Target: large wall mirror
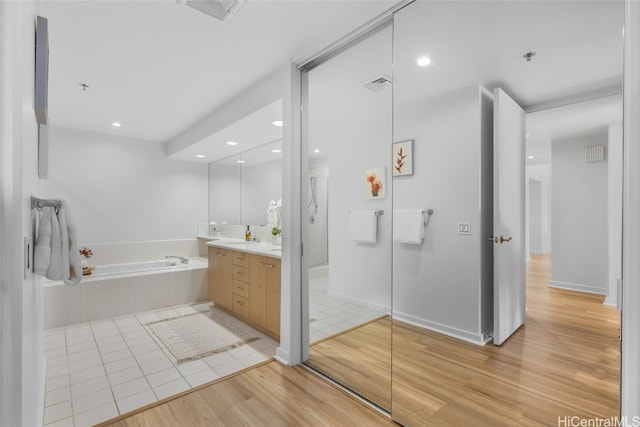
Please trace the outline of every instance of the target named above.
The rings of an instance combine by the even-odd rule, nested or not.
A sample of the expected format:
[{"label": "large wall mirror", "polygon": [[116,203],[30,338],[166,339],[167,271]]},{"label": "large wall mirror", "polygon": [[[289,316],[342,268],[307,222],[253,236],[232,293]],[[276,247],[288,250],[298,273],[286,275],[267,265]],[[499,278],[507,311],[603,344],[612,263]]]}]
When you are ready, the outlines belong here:
[{"label": "large wall mirror", "polygon": [[209,222],[214,222],[218,224],[266,225],[267,217],[266,211],[271,200],[282,199],[282,143],[280,139],[242,152],[209,164]]},{"label": "large wall mirror", "polygon": [[[414,2],[394,13],[392,24],[308,72],[307,143],[309,177],[328,176],[328,262],[325,270],[309,270],[309,364],[387,411],[402,425],[555,425],[566,417],[609,419],[619,414],[620,351],[617,282],[621,275],[622,166],[623,1],[442,1]],[[375,241],[358,243],[350,213],[356,211],[378,211]],[[352,306],[349,317],[338,312],[339,305],[356,303],[378,315],[339,329],[340,322],[360,311]],[[384,197],[365,197],[368,174],[384,171]],[[314,336],[317,304],[334,310],[321,324],[336,326]],[[393,173],[399,160],[413,167]],[[314,150],[327,150],[325,159],[317,159]],[[314,238],[308,224],[307,240]],[[311,220],[305,211],[303,223]]]}]

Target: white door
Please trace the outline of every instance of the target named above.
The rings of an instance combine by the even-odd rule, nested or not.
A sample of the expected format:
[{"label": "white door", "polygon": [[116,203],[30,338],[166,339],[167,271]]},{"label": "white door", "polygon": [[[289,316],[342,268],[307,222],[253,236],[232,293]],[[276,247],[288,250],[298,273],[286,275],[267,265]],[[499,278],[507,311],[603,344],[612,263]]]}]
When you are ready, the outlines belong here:
[{"label": "white door", "polygon": [[526,315],[525,231],[525,114],[521,107],[501,89],[494,89],[494,213],[493,233],[494,259],[494,344],[500,345],[524,323]]}]

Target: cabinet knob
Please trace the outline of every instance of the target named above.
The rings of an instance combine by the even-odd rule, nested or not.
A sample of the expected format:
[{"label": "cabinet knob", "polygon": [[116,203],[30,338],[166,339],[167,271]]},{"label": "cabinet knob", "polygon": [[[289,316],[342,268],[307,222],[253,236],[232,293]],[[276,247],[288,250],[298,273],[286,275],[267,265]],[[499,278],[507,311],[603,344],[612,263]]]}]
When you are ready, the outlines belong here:
[{"label": "cabinet knob", "polygon": [[272,268],[275,266],[272,264],[266,264],[264,265],[268,268]]}]

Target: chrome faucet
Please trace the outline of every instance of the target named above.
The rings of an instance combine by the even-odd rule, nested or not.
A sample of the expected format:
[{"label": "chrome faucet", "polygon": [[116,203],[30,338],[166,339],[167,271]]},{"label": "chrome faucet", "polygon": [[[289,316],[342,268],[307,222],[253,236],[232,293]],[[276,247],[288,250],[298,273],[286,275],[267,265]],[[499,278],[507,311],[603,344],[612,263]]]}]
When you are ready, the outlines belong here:
[{"label": "chrome faucet", "polygon": [[180,263],[184,264],[188,264],[189,263],[189,259],[184,257],[169,255],[170,256],[165,256],[165,259],[174,258],[176,258],[180,260]]}]

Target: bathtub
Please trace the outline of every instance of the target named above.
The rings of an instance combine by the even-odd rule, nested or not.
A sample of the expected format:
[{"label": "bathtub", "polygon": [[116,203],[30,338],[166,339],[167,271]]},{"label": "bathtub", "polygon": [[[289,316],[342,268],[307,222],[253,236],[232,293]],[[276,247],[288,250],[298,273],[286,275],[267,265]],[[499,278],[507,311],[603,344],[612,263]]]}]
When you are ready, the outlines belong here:
[{"label": "bathtub", "polygon": [[110,318],[176,305],[208,300],[207,270],[208,262],[206,257],[190,257],[188,264],[181,263],[179,259],[173,258],[157,260],[101,265],[96,266],[91,275],[84,276],[82,281],[74,286],[65,285],[62,281],[42,281],[43,290],[44,328],[46,329]]},{"label": "bathtub", "polygon": [[92,277],[97,277],[117,275],[129,275],[135,273],[145,272],[157,270],[172,270],[184,268],[188,268],[189,264],[185,264],[174,258],[166,259],[142,262],[127,263],[96,266],[90,275],[84,277],[85,280]]}]

